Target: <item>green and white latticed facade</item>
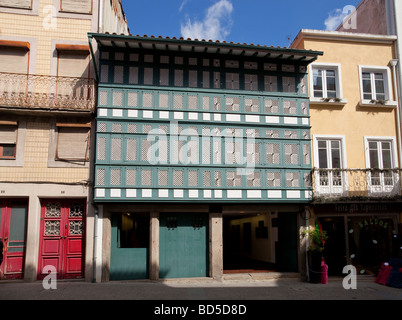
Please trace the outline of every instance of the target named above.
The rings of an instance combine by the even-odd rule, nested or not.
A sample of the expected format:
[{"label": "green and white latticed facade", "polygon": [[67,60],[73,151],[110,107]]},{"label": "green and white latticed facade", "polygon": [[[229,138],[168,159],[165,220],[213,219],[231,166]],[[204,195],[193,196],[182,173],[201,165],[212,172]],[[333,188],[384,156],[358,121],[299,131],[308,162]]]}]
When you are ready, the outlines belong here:
[{"label": "green and white latticed facade", "polygon": [[233,203],[308,202],[311,197],[311,157],[307,65],[316,59],[318,52],[227,43],[95,34],[89,36],[98,42],[99,60],[97,67],[99,74],[99,84],[96,129],[95,176],[94,201],[99,202],[175,202]]}]

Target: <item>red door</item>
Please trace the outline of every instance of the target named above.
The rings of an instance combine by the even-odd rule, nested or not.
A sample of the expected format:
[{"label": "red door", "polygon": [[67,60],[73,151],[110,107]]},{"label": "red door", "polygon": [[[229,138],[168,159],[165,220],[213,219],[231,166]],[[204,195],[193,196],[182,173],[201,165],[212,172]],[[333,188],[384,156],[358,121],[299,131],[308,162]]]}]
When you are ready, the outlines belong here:
[{"label": "red door", "polygon": [[25,259],[26,237],[28,210],[28,202],[24,200],[0,200],[0,279],[23,279]]},{"label": "red door", "polygon": [[48,271],[50,266],[53,266],[57,273],[57,279],[63,279],[80,278],[84,277],[84,248],[85,214],[86,200],[72,200],[66,201],[50,200],[42,201],[41,216],[40,245],[39,260],[38,279],[43,279],[49,272],[43,272],[45,266]]}]

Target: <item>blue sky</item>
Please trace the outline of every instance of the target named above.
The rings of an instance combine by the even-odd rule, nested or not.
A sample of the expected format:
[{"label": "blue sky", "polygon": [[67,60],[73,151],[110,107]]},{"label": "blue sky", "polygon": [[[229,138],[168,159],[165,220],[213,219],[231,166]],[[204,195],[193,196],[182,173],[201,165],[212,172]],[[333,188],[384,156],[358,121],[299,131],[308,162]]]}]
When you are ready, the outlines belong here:
[{"label": "blue sky", "polygon": [[308,29],[331,30],[341,22],[350,6],[357,6],[360,0],[228,0],[122,0],[123,5],[129,24],[131,34],[137,35],[180,37],[199,39],[229,41],[251,44],[282,46],[288,47],[291,42],[301,29]]}]

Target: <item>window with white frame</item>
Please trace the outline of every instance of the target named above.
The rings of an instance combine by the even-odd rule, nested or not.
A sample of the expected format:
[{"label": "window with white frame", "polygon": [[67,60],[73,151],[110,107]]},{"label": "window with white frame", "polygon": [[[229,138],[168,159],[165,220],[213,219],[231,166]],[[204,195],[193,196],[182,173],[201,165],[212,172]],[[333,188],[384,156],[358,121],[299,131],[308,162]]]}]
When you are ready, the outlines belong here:
[{"label": "window with white frame", "polygon": [[344,174],[341,169],[345,168],[346,164],[344,147],[344,138],[340,136],[314,136],[314,151],[315,167],[319,169],[316,173],[316,187],[319,189],[317,193],[340,193],[344,191],[345,181]]},{"label": "window with white frame", "polygon": [[18,130],[18,123],[16,122],[0,121],[0,159],[16,159],[17,134]]},{"label": "window with white frame", "polygon": [[342,99],[341,74],[340,71],[340,64],[327,64],[315,63],[310,66],[310,86],[312,89],[311,96],[314,98],[323,100],[324,99],[332,99],[337,100]]},{"label": "window with white frame", "polygon": [[372,192],[379,191],[385,191],[384,188],[391,187],[394,185],[396,176],[394,176],[393,169],[396,161],[395,156],[395,138],[365,137],[366,157],[366,166],[371,169],[369,173],[369,184],[372,188]]},{"label": "window with white frame", "polygon": [[359,66],[361,86],[361,95],[362,103],[365,104],[373,103],[378,104],[386,104],[386,102],[392,100],[391,93],[391,77],[389,67],[363,66]]}]

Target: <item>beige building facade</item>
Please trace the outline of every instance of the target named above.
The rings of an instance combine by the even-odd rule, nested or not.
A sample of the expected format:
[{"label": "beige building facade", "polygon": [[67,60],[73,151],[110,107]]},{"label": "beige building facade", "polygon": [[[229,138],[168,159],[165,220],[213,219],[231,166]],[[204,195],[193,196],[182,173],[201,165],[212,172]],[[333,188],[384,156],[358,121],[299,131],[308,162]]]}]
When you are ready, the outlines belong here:
[{"label": "beige building facade", "polygon": [[376,35],[335,31],[301,30],[291,47],[302,49],[321,50],[325,53],[309,66],[310,114],[311,119],[313,179],[313,200],[307,215],[312,226],[318,221],[329,237],[325,244],[324,257],[328,265],[330,274],[341,274],[344,266],[350,264],[355,266],[360,274],[376,274],[382,262],[401,254],[396,240],[401,231],[401,163],[399,103],[397,85],[396,54],[396,36]]},{"label": "beige building facade", "polygon": [[97,54],[89,49],[87,33],[102,30],[127,34],[128,27],[120,1],[68,1],[46,0],[13,1],[1,0],[0,7],[0,232],[2,250],[0,274],[1,279],[22,279],[32,281],[43,278],[50,272],[56,272],[59,278],[84,278],[91,282],[93,271],[91,267],[94,254],[94,241],[95,209],[91,203],[91,165],[92,157],[91,140],[93,136],[92,124],[95,109],[96,83],[95,71],[91,60]]}]

